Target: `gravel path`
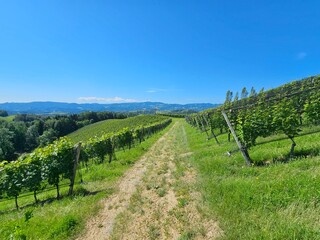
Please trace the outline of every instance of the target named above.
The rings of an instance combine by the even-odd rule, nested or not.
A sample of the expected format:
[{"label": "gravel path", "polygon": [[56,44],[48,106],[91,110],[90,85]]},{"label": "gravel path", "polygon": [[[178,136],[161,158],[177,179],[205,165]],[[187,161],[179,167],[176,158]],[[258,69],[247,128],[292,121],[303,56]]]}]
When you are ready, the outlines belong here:
[{"label": "gravel path", "polygon": [[163,135],[141,159],[129,170],[125,174],[118,184],[118,191],[111,197],[103,200],[104,207],[98,215],[90,220],[87,224],[85,234],[77,240],[129,239],[177,239],[181,237],[189,237],[185,239],[213,239],[221,235],[221,231],[215,221],[204,216],[204,211],[199,204],[202,198],[195,188],[196,175],[195,172],[188,162],[188,158],[192,157],[192,153],[189,152],[186,134],[183,125],[182,121],[177,121],[166,134]]}]

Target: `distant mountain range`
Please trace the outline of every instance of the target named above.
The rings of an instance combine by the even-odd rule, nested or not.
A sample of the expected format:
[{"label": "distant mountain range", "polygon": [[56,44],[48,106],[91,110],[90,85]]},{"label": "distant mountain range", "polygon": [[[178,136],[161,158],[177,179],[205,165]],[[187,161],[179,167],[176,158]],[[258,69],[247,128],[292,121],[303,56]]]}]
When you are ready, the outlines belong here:
[{"label": "distant mountain range", "polygon": [[213,108],[219,106],[219,104],[202,103],[184,104],[168,104],[160,102],[148,102],[126,103],[100,104],[95,103],[85,104],[70,103],[56,102],[31,102],[27,103],[0,103],[0,110],[6,110],[10,114],[21,114],[25,113],[34,114],[67,114],[78,113],[88,111],[107,111],[118,112],[149,111],[167,111],[186,110],[201,111],[206,109]]}]

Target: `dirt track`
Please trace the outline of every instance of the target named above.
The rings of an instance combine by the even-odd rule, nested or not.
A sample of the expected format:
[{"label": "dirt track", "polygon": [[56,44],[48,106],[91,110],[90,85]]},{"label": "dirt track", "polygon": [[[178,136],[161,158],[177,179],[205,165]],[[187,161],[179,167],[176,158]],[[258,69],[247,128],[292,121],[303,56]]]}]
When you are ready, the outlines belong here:
[{"label": "dirt track", "polygon": [[79,239],[93,239],[97,240],[108,239],[177,239],[180,237],[187,237],[187,239],[213,239],[220,235],[221,232],[216,222],[204,216],[205,211],[201,205],[201,198],[195,187],[196,174],[187,160],[193,155],[188,148],[188,144],[186,134],[182,122],[178,121],[172,126],[170,130],[157,141],[152,147],[125,175],[120,181],[118,185],[118,191],[110,198],[103,200],[104,207],[98,215],[90,220],[87,224],[85,234]]}]

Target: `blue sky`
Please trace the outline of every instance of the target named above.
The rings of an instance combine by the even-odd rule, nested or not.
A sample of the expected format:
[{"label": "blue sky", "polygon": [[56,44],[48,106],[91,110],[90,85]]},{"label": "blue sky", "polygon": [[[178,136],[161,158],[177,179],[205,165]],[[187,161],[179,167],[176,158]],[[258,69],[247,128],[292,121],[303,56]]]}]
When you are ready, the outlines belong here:
[{"label": "blue sky", "polygon": [[6,1],[2,0],[0,10],[0,102],[56,101],[77,102],[101,102],[160,101],[168,103],[180,103],[203,102],[220,103],[224,101],[226,90],[239,91],[245,86],[249,89],[253,86],[258,92],[263,86],[267,89],[278,86],[287,82],[320,73],[320,22],[319,17],[320,1],[314,0],[269,0],[264,1],[244,0],[240,1],[196,0],[116,0],[86,1],[76,0]]}]

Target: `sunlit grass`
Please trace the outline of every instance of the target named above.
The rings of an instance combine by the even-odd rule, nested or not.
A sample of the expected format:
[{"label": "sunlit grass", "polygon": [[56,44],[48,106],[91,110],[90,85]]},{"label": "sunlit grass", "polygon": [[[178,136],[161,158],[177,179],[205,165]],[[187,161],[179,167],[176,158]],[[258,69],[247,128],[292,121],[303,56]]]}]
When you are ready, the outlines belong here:
[{"label": "sunlit grass", "polygon": [[227,142],[227,135],[219,135],[221,145],[217,145],[214,140],[207,141],[204,133],[187,126],[189,145],[193,152],[193,163],[199,171],[199,186],[203,193],[204,201],[211,210],[211,214],[215,216],[224,232],[223,239],[320,239],[320,230],[319,226],[320,220],[320,156],[315,156],[320,146],[320,133],[316,132],[296,138],[297,145],[295,151],[298,157],[290,160],[282,161],[289,153],[291,144],[290,140],[285,139],[279,140],[282,136],[274,136],[267,139],[259,139],[263,143],[252,148],[249,152],[252,159],[256,162],[263,162],[270,161],[268,165],[248,167],[239,151],[235,153],[229,158],[225,152],[236,149],[236,144]]},{"label": "sunlit grass", "polygon": [[13,121],[13,119],[14,119],[16,115],[10,115],[6,117],[0,117],[0,121],[3,120],[9,122]]}]

